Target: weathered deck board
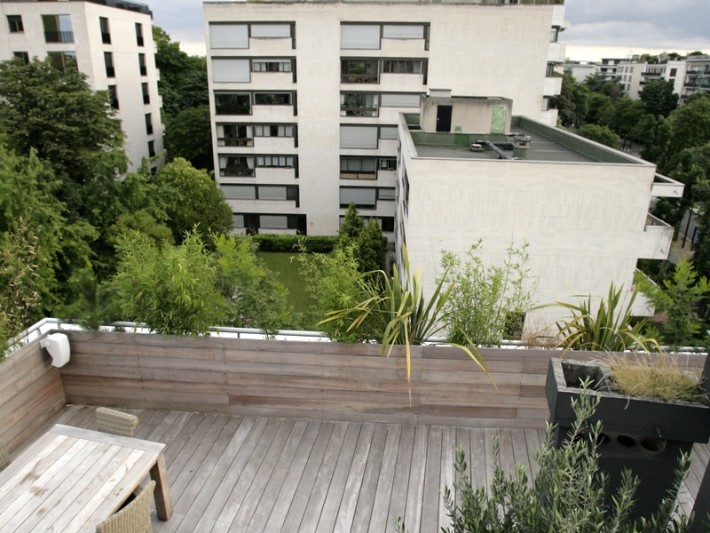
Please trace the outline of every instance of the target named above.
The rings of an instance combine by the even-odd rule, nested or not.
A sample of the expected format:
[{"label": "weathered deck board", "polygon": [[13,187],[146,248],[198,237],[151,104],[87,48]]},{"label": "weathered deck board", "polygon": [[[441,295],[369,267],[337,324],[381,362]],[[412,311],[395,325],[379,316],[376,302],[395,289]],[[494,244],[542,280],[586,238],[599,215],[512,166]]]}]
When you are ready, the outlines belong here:
[{"label": "weathered deck board", "polygon": [[[466,453],[474,485],[490,482],[493,468],[491,437],[498,435],[502,464],[506,469],[522,463],[534,475],[536,468],[534,454],[545,436],[541,431],[529,429],[476,428],[434,425],[407,425],[349,421],[335,422],[303,419],[250,417],[136,409],[131,411],[141,419],[135,436],[167,443],[166,459],[175,512],[167,523],[152,517],[156,533],[200,531],[214,533],[231,531],[248,532],[389,532],[394,530],[393,518],[403,516],[409,533],[438,531],[449,523],[441,499],[442,488],[453,483],[455,476],[453,465],[456,447],[461,445]],[[691,474],[680,496],[681,510],[690,512],[697,485],[710,457],[709,445],[696,445]],[[95,428],[94,407],[68,406],[51,421],[88,428]]]}]

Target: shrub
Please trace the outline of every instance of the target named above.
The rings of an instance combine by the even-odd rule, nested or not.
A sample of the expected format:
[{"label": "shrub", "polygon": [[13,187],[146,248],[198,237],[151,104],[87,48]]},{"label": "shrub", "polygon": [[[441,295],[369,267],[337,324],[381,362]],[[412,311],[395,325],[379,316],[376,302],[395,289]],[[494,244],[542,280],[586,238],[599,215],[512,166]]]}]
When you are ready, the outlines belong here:
[{"label": "shrub", "polygon": [[685,455],[681,458],[675,482],[654,515],[633,520],[629,515],[638,481],[627,469],[622,476],[622,484],[608,506],[605,502],[607,476],[598,469],[599,456],[594,443],[599,442],[602,430],[600,422],[590,425],[585,421],[592,415],[598,404],[598,398],[582,395],[579,402],[573,402],[576,419],[570,436],[560,448],[553,447],[553,427],[548,425],[546,441],[536,454],[539,470],[531,484],[524,467],[518,466],[514,474],[502,471],[498,441],[493,439],[495,467],[490,491],[472,487],[464,454],[460,448],[456,450],[456,499],[448,486],[443,490],[443,501],[451,521],[451,527],[442,529],[446,533],[526,533],[530,532],[621,533],[681,532],[687,530],[688,518],[679,514],[676,497],[690,464],[689,456]]},{"label": "shrub", "polygon": [[318,236],[284,235],[258,234],[253,236],[253,241],[258,246],[258,250],[262,252],[288,252],[295,253],[299,252],[312,253],[330,253],[335,247],[338,241],[338,236]]}]

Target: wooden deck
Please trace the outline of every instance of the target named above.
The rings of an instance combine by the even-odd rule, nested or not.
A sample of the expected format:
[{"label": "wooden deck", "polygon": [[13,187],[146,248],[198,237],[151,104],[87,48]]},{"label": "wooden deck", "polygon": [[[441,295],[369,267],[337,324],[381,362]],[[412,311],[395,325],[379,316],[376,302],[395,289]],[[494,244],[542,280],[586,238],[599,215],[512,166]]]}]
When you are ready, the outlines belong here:
[{"label": "wooden deck", "polygon": [[[133,409],[140,419],[136,437],[166,443],[166,461],[174,505],[174,514],[168,522],[161,522],[154,516],[155,532],[297,532],[392,532],[394,518],[403,515],[408,533],[436,532],[448,522],[440,497],[442,486],[452,484],[454,477],[454,451],[456,446],[464,446],[475,484],[489,484],[493,469],[491,438],[499,434],[502,466],[510,471],[515,464],[522,464],[535,474],[534,454],[544,436],[542,431],[531,429],[502,429],[364,422],[350,422]],[[689,511],[710,455],[707,445],[697,446],[692,469],[681,497],[682,510]],[[68,406],[52,422],[94,429],[94,407]]]}]

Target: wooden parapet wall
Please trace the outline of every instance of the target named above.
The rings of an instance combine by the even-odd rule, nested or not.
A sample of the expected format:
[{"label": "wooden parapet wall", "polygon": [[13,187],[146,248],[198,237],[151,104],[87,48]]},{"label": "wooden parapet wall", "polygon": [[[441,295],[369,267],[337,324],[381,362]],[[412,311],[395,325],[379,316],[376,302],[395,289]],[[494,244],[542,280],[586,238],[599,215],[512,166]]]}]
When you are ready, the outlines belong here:
[{"label": "wooden parapet wall", "polygon": [[63,408],[66,402],[59,370],[51,366],[51,359],[39,345],[39,339],[30,344],[22,348],[0,363],[0,440],[12,451],[25,442],[29,437]]},{"label": "wooden parapet wall", "polygon": [[[461,351],[450,347],[412,347],[412,377],[408,387],[405,362],[401,351],[386,359],[377,345],[182,337],[119,333],[68,332],[72,350],[72,361],[61,370],[67,401],[73,403],[157,409],[336,419],[501,427],[542,427],[548,414],[544,390],[548,360],[561,352],[545,350],[490,349],[481,350],[497,389],[480,369]],[[588,359],[599,354],[574,353],[574,359]],[[702,365],[702,358],[693,364]]]}]

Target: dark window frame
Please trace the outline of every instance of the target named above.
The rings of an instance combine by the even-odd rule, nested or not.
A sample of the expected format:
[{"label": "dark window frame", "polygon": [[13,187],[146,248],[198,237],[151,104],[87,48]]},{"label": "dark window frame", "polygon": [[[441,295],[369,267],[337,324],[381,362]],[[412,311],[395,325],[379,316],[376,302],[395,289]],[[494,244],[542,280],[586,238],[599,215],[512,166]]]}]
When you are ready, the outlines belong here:
[{"label": "dark window frame", "polygon": [[24,27],[21,15],[8,15],[6,16],[10,33],[24,33]]}]

